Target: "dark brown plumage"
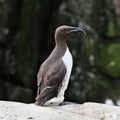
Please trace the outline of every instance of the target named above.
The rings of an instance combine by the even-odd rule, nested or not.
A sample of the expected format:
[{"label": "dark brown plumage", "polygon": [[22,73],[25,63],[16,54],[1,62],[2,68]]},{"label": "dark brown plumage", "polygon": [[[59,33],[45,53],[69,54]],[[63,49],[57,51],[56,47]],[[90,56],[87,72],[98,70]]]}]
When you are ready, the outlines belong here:
[{"label": "dark brown plumage", "polygon": [[[41,66],[37,76],[37,80],[38,90],[36,100],[36,105],[41,105],[42,107],[45,103],[54,98],[57,98],[58,94],[63,87],[63,80],[64,82],[69,80],[69,78],[71,71],[72,67],[72,63],[70,63],[70,69],[68,72],[67,68],[68,66],[66,66],[65,62],[63,58],[67,50],[68,53],[69,51],[67,47],[66,40],[69,38],[70,34],[79,31],[83,30],[81,29],[76,27],[66,26],[61,26],[57,28],[55,34],[55,41],[56,45],[54,49],[50,55]],[[54,104],[57,102],[57,104],[60,104],[64,99],[64,92],[66,88],[65,88],[60,99],[60,102],[58,99],[58,103],[56,100]],[[66,83],[65,87],[67,87],[66,85],[69,83]],[[71,61],[72,59],[72,57],[70,56]],[[66,74],[69,72],[69,75]],[[68,54],[69,56],[70,54],[70,53]],[[52,104],[51,102],[50,104]],[[66,76],[67,75],[67,78]]]},{"label": "dark brown plumage", "polygon": [[[49,59],[47,62],[49,65],[50,66],[46,66],[46,61],[41,67],[41,68],[39,72],[41,74],[38,74],[38,97],[36,98],[38,106],[39,105],[43,105],[46,101],[52,99],[50,98],[56,97],[59,90],[59,88],[61,84],[61,83],[64,78],[66,71],[66,70],[65,66],[62,61],[58,59],[56,63],[55,61],[55,64],[52,62],[53,63],[49,62]],[[61,61],[62,63],[60,63]]]}]

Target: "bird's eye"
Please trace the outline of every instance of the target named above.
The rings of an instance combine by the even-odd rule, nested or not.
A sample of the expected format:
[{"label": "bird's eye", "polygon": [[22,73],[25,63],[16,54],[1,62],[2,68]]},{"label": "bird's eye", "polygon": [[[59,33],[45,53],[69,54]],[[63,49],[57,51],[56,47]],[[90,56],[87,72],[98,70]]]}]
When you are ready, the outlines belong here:
[{"label": "bird's eye", "polygon": [[63,30],[66,31],[66,29]]}]

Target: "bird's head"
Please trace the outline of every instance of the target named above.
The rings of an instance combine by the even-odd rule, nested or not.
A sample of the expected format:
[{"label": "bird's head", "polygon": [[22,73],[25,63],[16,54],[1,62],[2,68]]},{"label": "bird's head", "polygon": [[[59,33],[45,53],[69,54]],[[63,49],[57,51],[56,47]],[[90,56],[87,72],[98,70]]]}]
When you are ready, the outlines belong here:
[{"label": "bird's head", "polygon": [[83,32],[85,35],[86,33],[84,29],[84,28],[79,27],[75,27],[69,26],[63,25],[65,26],[61,26],[56,29],[55,34],[55,40],[60,40],[58,39],[63,40],[67,40],[71,34],[78,33],[79,32]]}]

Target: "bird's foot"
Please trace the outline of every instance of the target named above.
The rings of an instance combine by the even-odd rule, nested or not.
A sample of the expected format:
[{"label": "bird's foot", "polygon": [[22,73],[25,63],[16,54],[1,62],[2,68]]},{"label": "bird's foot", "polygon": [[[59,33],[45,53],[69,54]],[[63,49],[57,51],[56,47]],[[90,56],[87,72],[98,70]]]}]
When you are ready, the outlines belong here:
[{"label": "bird's foot", "polygon": [[72,102],[63,102],[59,104],[59,106],[68,105],[72,104]]}]

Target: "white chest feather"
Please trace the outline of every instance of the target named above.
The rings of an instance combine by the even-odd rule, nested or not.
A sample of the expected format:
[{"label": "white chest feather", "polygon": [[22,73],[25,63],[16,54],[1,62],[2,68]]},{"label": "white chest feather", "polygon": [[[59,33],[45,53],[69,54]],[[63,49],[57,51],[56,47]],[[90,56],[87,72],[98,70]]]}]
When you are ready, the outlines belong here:
[{"label": "white chest feather", "polygon": [[65,65],[67,70],[66,74],[62,83],[62,86],[58,94],[59,97],[64,97],[64,93],[67,88],[70,76],[73,64],[73,61],[72,56],[68,48],[67,49],[63,57],[62,58],[63,61]]},{"label": "white chest feather", "polygon": [[[63,61],[67,69],[67,74],[71,75],[70,74],[72,69],[73,61],[72,56],[68,48],[67,49],[63,57],[62,58]],[[69,77],[70,77],[70,76],[69,75]]]}]

